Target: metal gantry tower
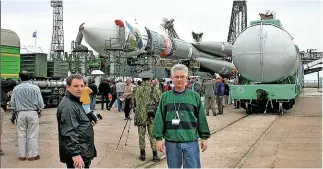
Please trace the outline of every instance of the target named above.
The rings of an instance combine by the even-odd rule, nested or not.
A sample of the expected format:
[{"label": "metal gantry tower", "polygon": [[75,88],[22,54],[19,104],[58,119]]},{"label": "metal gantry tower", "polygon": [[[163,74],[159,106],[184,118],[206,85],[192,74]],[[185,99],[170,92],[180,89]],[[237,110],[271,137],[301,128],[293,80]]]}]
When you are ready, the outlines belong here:
[{"label": "metal gantry tower", "polygon": [[229,30],[227,41],[228,42],[233,43],[238,35],[242,32],[241,31],[247,27],[247,7],[246,0],[238,0],[233,2],[230,25]]},{"label": "metal gantry tower", "polygon": [[51,7],[53,7],[53,28],[51,46],[51,51],[50,58],[55,62],[60,62],[64,60],[64,38],[63,19],[63,1],[61,0],[51,0],[51,4],[50,2]]},{"label": "metal gantry tower", "polygon": [[174,19],[168,20],[167,18],[163,18],[161,26],[166,33],[170,36],[170,38],[180,39],[174,28],[174,21],[175,21]]},{"label": "metal gantry tower", "polygon": [[170,54],[176,51],[176,46],[174,40],[175,39],[180,39],[177,33],[174,28],[174,21],[176,20],[172,19],[168,20],[167,18],[163,18],[162,21],[162,23],[160,25],[162,30],[167,34],[169,38],[172,42],[172,48]]},{"label": "metal gantry tower", "polygon": [[[192,59],[163,59],[159,58],[158,60],[157,58],[156,64],[159,67],[163,68],[166,70],[168,70],[168,75],[170,73],[170,69],[174,64],[179,63],[186,64],[184,65],[188,66],[190,71],[195,72],[198,68],[199,70],[199,63]],[[163,31],[167,34],[169,38],[172,42],[172,48],[170,54],[171,55],[174,53],[176,53],[176,44],[174,41],[174,39],[180,39],[174,27],[174,21],[176,20],[172,19],[168,20],[167,18],[163,18],[162,21],[161,25],[160,25]],[[196,41],[200,41],[202,38],[203,33],[196,33],[192,32],[193,37]]]}]

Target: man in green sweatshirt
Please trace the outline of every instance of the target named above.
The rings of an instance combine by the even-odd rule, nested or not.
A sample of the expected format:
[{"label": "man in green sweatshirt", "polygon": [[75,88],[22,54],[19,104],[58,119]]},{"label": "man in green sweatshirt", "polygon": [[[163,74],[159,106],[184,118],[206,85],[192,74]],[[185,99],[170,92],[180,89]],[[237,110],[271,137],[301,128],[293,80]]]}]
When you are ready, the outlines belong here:
[{"label": "man in green sweatshirt", "polygon": [[164,149],[163,137],[165,140],[166,153],[168,168],[181,168],[183,164],[183,168],[201,168],[200,159],[200,152],[198,143],[198,139],[201,138],[201,148],[203,153],[207,148],[207,140],[210,136],[210,133],[205,113],[205,110],[200,98],[199,94],[191,90],[185,89],[185,86],[187,82],[188,74],[188,69],[185,65],[177,64],[171,68],[171,78],[174,84],[174,90],[165,92],[161,97],[156,114],[154,123],[153,136],[156,140],[156,147],[158,151],[165,152]]}]

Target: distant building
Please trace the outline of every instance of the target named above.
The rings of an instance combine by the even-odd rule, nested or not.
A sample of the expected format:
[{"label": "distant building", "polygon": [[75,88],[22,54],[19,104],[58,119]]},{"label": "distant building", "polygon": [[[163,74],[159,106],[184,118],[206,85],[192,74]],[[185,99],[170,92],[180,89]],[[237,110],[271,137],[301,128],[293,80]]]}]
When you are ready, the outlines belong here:
[{"label": "distant building", "polygon": [[42,47],[27,46],[22,46],[20,50],[21,55],[22,54],[35,53],[44,53],[41,48]]},{"label": "distant building", "polygon": [[47,64],[47,57],[48,55],[42,51],[43,50],[39,47],[27,46],[22,46],[20,50],[21,55],[20,56],[20,69],[28,71],[33,77],[46,77],[48,76],[48,72]]}]

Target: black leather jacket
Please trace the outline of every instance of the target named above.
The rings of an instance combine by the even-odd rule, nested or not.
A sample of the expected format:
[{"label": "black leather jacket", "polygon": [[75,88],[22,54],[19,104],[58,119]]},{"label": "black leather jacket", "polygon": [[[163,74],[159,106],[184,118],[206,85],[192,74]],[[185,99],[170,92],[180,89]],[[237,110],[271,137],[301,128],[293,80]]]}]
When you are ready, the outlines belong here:
[{"label": "black leather jacket", "polygon": [[93,159],[93,158],[97,156],[97,152],[94,143],[94,132],[93,127],[91,122],[87,116],[82,106],[82,104],[77,97],[73,96],[71,93],[67,92],[66,96],[61,100],[57,109],[58,134],[59,136],[59,151],[60,161],[64,163],[71,161],[73,156],[81,155],[84,161],[89,161]]}]

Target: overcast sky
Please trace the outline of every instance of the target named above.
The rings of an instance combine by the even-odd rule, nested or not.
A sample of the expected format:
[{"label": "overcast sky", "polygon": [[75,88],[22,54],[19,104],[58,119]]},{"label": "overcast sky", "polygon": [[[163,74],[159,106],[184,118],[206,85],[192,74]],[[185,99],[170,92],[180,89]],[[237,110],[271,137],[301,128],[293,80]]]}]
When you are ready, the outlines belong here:
[{"label": "overcast sky", "polygon": [[[136,18],[140,25],[144,26],[161,33],[159,26],[163,17],[175,18],[175,28],[181,39],[192,41],[191,30],[204,32],[203,40],[220,41],[226,41],[230,22],[232,4],[232,0],[184,0],[127,0],[64,0],[64,23],[65,51],[70,51],[71,40],[75,40],[78,30],[79,25],[84,22],[91,21],[103,21],[111,19],[126,18],[131,24]],[[301,51],[310,48],[314,48],[323,51],[323,34],[322,30],[323,2],[318,0],[312,1],[288,0],[284,1],[273,0],[269,1],[257,0],[252,1],[247,1],[247,10],[248,26],[250,21],[259,19],[258,13],[263,12],[268,9],[273,9],[276,13],[276,18],[281,20],[284,27],[294,38],[294,43],[298,45]],[[35,45],[35,40],[32,36],[33,32],[37,30],[37,46],[42,48],[45,53],[49,53],[52,33],[52,16],[53,10],[50,6],[50,0],[5,0],[1,2],[1,28],[10,29],[17,33],[20,37],[21,45]],[[305,78],[315,80],[317,76],[315,73]],[[82,43],[86,44],[84,40]]]}]

